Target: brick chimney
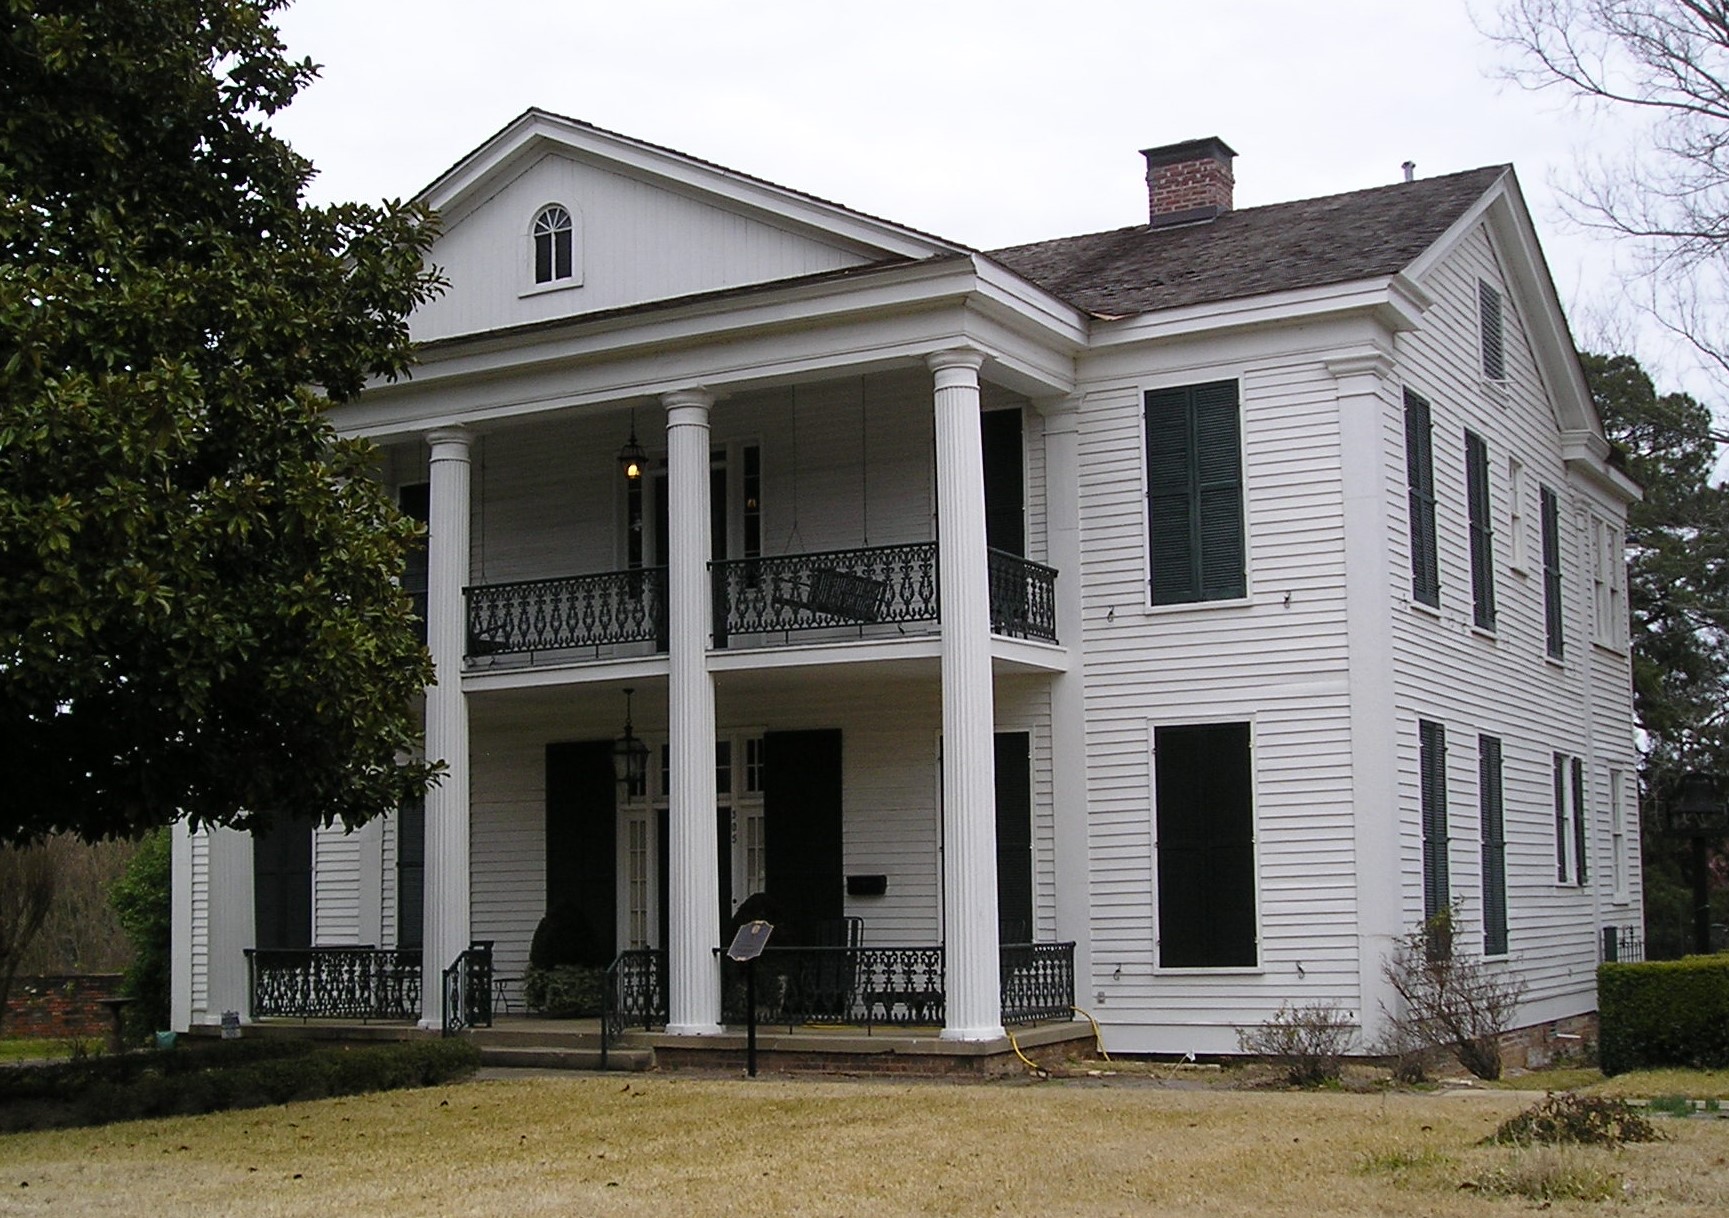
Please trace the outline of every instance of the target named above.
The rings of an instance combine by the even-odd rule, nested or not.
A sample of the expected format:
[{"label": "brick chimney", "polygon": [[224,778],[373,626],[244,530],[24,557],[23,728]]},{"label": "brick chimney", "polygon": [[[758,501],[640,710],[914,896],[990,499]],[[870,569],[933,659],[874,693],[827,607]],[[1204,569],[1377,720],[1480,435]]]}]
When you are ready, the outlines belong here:
[{"label": "brick chimney", "polygon": [[1209,220],[1232,210],[1234,178],[1232,164],[1236,152],[1215,136],[1142,150],[1147,163],[1150,227],[1159,227]]}]

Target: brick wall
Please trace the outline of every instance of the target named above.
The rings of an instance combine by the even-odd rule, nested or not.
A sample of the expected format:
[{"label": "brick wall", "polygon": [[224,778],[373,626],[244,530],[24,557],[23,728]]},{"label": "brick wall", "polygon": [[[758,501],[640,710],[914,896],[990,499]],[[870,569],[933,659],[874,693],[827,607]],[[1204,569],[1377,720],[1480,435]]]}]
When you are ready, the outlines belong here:
[{"label": "brick wall", "polygon": [[104,1037],[112,1030],[112,1019],[107,1009],[100,1005],[101,1000],[118,996],[123,978],[121,974],[88,974],[84,975],[20,976],[15,978],[6,1006],[4,1023],[0,1025],[0,1035],[23,1038]]},{"label": "brick wall", "polygon": [[1161,216],[1191,212],[1202,209],[1228,213],[1233,205],[1234,174],[1230,163],[1211,157],[1152,167],[1148,175],[1150,217],[1156,221]]}]

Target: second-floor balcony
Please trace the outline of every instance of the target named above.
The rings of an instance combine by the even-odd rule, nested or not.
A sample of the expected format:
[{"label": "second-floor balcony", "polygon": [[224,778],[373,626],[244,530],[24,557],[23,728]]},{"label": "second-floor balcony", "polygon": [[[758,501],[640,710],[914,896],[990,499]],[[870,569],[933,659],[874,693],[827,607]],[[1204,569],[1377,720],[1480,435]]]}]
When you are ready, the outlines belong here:
[{"label": "second-floor balcony", "polygon": [[[713,610],[712,645],[717,648],[762,647],[796,642],[927,634],[941,629],[940,576],[936,542],[913,543],[709,563]],[[667,636],[665,567],[467,587],[468,656],[611,655],[665,651]],[[1057,643],[1054,569],[999,550],[988,551],[991,632],[1007,637]]]}]

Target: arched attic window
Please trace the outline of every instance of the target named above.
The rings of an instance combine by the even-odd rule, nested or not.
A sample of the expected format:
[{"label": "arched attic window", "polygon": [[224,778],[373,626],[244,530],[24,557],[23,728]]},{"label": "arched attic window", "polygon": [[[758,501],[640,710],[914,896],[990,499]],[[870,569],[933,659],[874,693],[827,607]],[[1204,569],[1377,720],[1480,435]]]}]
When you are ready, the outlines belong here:
[{"label": "arched attic window", "polygon": [[561,205],[553,204],[545,207],[536,215],[532,225],[535,283],[539,285],[572,279],[574,273],[573,246],[573,220],[570,212]]}]

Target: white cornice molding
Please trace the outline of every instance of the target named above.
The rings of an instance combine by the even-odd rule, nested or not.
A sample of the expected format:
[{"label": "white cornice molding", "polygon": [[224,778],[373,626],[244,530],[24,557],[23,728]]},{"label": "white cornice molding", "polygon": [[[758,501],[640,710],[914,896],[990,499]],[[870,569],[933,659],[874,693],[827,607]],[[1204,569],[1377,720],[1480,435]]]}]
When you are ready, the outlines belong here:
[{"label": "white cornice molding", "polygon": [[1164,340],[1249,327],[1288,324],[1353,313],[1370,314],[1392,331],[1413,330],[1433,300],[1426,291],[1400,275],[1208,303],[1092,323],[1089,350],[1096,352],[1132,343]]}]

